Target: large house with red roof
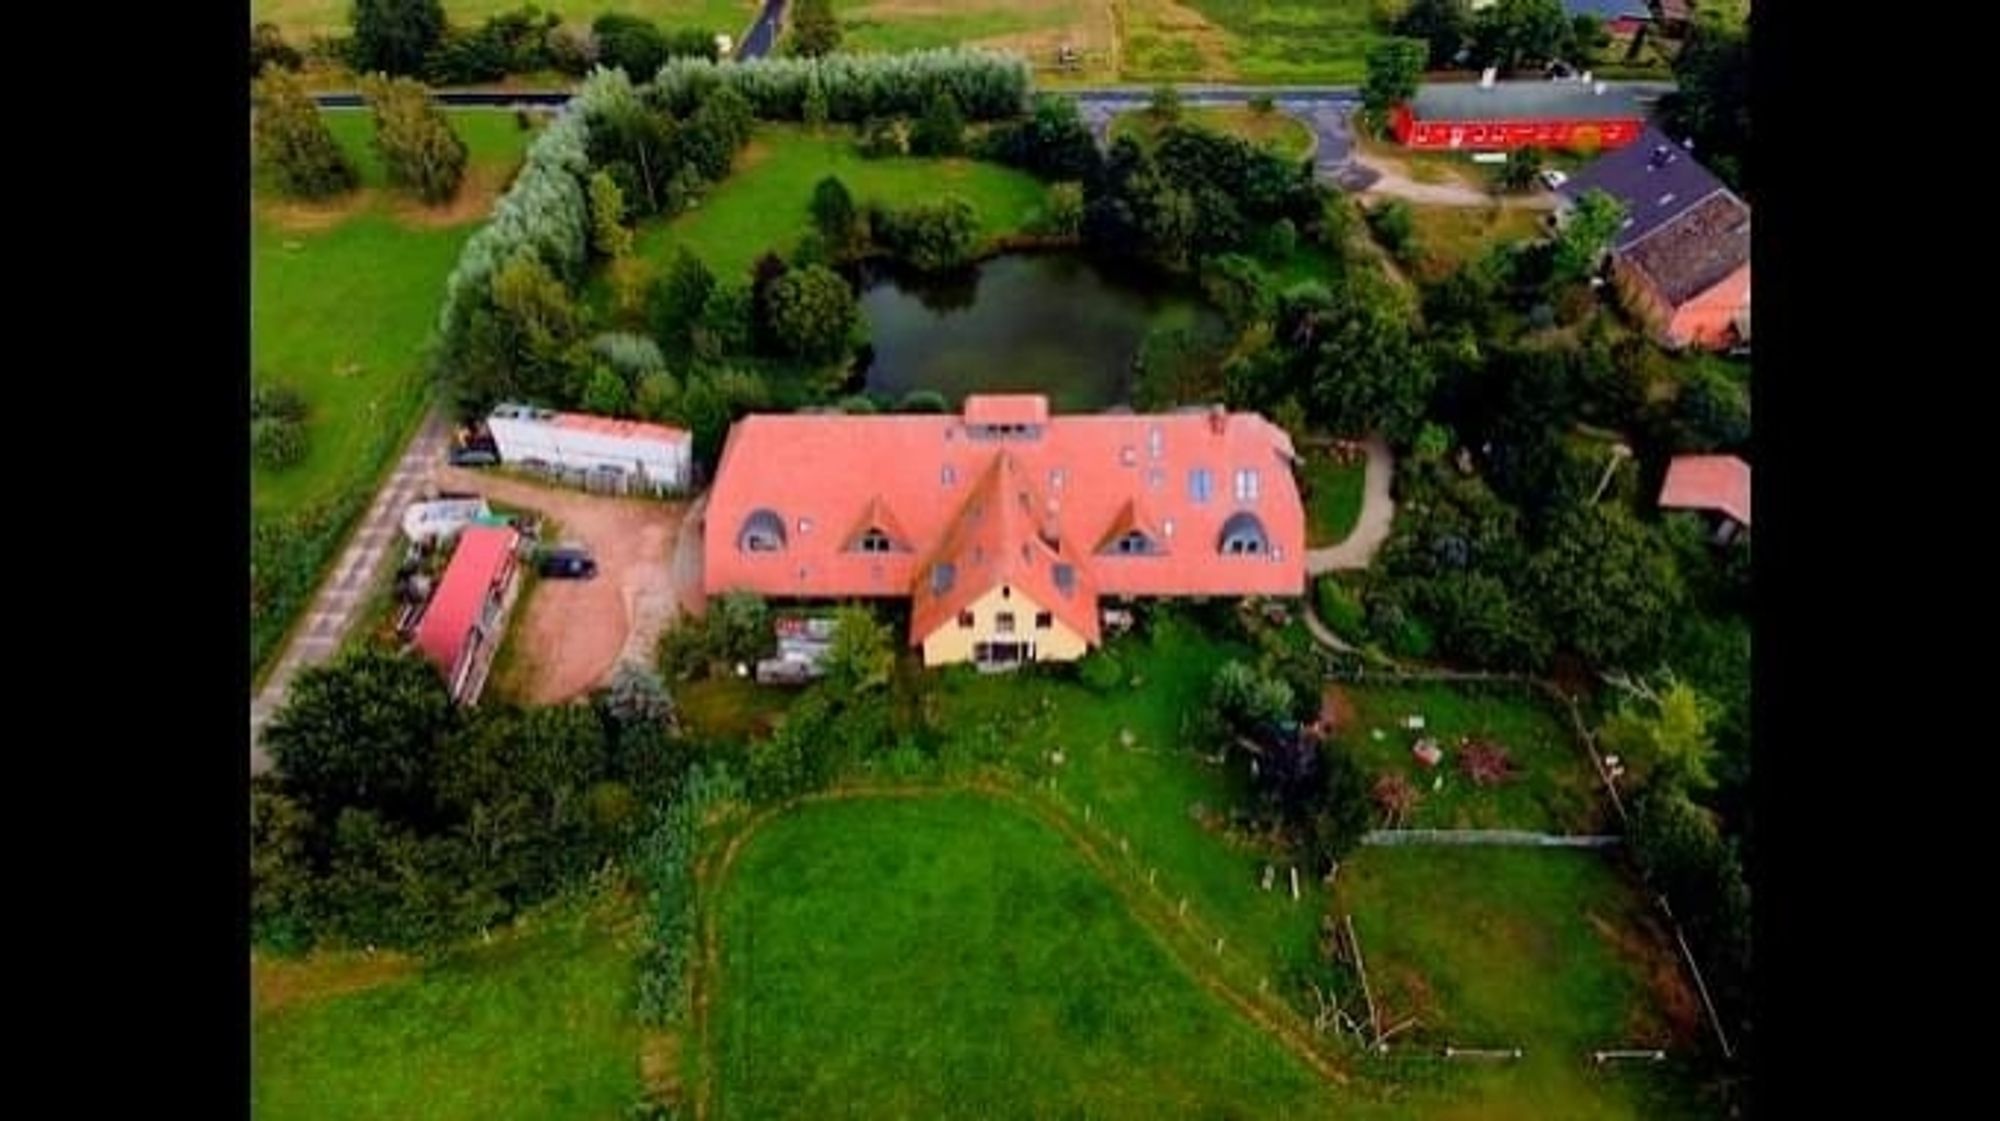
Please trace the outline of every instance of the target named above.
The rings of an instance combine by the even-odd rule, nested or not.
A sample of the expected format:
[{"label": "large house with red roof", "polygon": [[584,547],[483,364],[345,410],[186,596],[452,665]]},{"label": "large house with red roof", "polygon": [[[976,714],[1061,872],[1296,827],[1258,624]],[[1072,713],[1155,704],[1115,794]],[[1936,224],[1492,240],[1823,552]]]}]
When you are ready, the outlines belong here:
[{"label": "large house with red roof", "polygon": [[1052,415],[1040,395],[969,396],[959,415],[753,415],[736,422],[726,442],[706,510],[704,584],[709,595],[746,591],[777,599],[910,598],[910,645],[922,647],[926,666],[968,661],[991,668],[1077,658],[1098,642],[1103,598],[1197,596],[1297,596],[1304,592],[1305,517],[1293,472],[1296,455],[1286,432],[1259,416],[1216,409],[1163,414]]},{"label": "large house with red roof", "polygon": [[513,527],[474,524],[463,528],[443,576],[417,624],[413,644],[442,671],[454,702],[475,703],[502,637],[506,612],[512,601],[519,534]]}]

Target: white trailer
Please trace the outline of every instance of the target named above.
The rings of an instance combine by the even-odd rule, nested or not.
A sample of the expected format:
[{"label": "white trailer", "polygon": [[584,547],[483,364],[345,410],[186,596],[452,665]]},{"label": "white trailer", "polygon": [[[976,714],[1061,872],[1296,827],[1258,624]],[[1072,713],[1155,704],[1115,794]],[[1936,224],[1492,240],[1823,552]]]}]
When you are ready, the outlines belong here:
[{"label": "white trailer", "polygon": [[685,489],[691,484],[691,435],[685,430],[661,425],[574,413],[560,413],[512,404],[496,408],[486,423],[503,463],[567,474],[583,474],[585,482],[608,481],[622,489],[628,486],[656,492]]},{"label": "white trailer", "polygon": [[421,543],[451,539],[468,524],[477,519],[489,515],[491,511],[483,498],[449,499],[413,503],[405,511],[402,522],[403,533],[411,542]]}]

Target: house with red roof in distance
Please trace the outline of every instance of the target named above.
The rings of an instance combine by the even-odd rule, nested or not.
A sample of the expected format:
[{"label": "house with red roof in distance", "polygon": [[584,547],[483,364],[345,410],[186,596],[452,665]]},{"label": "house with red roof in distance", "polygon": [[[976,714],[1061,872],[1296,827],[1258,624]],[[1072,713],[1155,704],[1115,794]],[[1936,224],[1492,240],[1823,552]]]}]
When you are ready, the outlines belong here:
[{"label": "house with red roof in distance", "polygon": [[413,641],[416,648],[441,669],[454,702],[474,704],[483,688],[494,655],[504,632],[504,621],[516,590],[516,558],[521,535],[511,526],[474,524],[463,529],[440,582],[417,623]]},{"label": "house with red roof in distance", "polygon": [[575,481],[622,491],[636,489],[659,493],[683,490],[691,485],[692,439],[689,431],[664,425],[577,413],[555,412],[517,404],[502,404],[489,415],[485,423],[502,462],[575,477]]},{"label": "house with red roof in distance", "polygon": [[1101,639],[1101,601],[1109,598],[1303,595],[1305,518],[1293,471],[1297,456],[1286,432],[1258,415],[1207,409],[1164,414],[1051,415],[1041,395],[970,395],[957,415],[751,415],[735,423],[727,438],[707,504],[703,583],[709,596],[740,590],[780,599],[894,598],[911,600],[910,645],[922,648],[925,665],[971,662],[986,669],[1079,658]]},{"label": "house with red roof in distance", "polygon": [[1728,349],[1748,345],[1751,332],[1751,212],[1748,204],[1693,158],[1692,152],[1649,127],[1635,144],[1599,158],[1570,177],[1559,190],[1569,207],[1587,191],[1602,191],[1621,202],[1627,214],[1611,243],[1612,278],[1622,300],[1666,346]]},{"label": "house with red roof in distance", "polygon": [[1637,33],[1645,25],[1654,21],[1654,15],[1646,0],[1564,0],[1563,7],[1566,15],[1572,18],[1583,15],[1593,16],[1600,20],[1606,32],[1613,36],[1629,36]]},{"label": "house with red roof in distance", "polygon": [[1490,152],[1530,147],[1592,151],[1618,148],[1638,138],[1647,118],[1635,92],[1628,86],[1581,80],[1495,80],[1490,70],[1477,82],[1431,82],[1421,85],[1413,98],[1390,109],[1389,128],[1398,142],[1409,148]]},{"label": "house with red roof in distance", "polygon": [[1659,499],[1661,508],[1697,511],[1710,520],[1714,540],[1720,545],[1748,537],[1751,523],[1751,467],[1739,457],[1727,455],[1685,455],[1676,457],[1670,463]]}]

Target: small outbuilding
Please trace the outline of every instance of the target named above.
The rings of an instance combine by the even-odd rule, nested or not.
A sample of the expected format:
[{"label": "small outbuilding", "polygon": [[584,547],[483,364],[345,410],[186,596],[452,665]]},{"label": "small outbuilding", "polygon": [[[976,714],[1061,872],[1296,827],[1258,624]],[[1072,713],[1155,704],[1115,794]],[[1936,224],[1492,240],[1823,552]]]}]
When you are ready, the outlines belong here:
[{"label": "small outbuilding", "polygon": [[1674,458],[1670,464],[1659,500],[1661,508],[1695,510],[1710,521],[1713,540],[1720,545],[1748,537],[1751,521],[1751,468],[1743,459],[1728,455],[1688,455]]},{"label": "small outbuilding", "polygon": [[681,490],[691,486],[692,440],[689,431],[663,425],[576,413],[557,412],[516,404],[497,406],[485,423],[503,463],[532,468],[570,477],[595,489],[650,491],[656,493]]},{"label": "small outbuilding", "polygon": [[405,511],[402,521],[403,534],[413,543],[424,544],[448,542],[467,526],[491,514],[490,508],[483,498],[453,498],[412,503]]},{"label": "small outbuilding", "polygon": [[466,704],[475,703],[484,685],[491,661],[504,633],[505,619],[516,589],[516,556],[521,536],[511,527],[472,525],[464,528],[436,591],[416,625],[414,645],[441,669],[454,701]]}]

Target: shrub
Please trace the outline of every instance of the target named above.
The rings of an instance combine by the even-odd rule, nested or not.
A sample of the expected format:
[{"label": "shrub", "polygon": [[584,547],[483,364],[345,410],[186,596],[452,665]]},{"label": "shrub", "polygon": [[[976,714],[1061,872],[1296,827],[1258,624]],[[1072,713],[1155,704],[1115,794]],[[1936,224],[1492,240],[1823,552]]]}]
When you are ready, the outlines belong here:
[{"label": "shrub", "polygon": [[1249,106],[1253,112],[1260,114],[1269,114],[1275,110],[1275,100],[1270,94],[1257,94],[1249,99]]},{"label": "shrub", "polygon": [[885,158],[906,155],[903,121],[886,118],[871,118],[862,125],[859,146],[861,154],[867,158]]},{"label": "shrub", "polygon": [[1509,752],[1496,742],[1480,739],[1468,742],[1459,749],[1460,768],[1476,786],[1490,786],[1502,783],[1513,777],[1514,767]]},{"label": "shrub", "polygon": [[1114,655],[1102,648],[1083,659],[1079,666],[1079,676],[1085,686],[1098,693],[1111,693],[1123,687],[1127,679],[1125,667]]},{"label": "shrub", "polygon": [[253,455],[258,463],[273,471],[281,471],[294,465],[303,459],[308,449],[306,431],[303,424],[294,419],[272,416],[255,419],[251,423],[251,439]]},{"label": "shrub", "polygon": [[1406,260],[1413,255],[1414,227],[1412,212],[1407,204],[1399,200],[1392,200],[1367,211],[1367,222],[1379,241],[1397,259]]},{"label": "shrub", "polygon": [[1170,84],[1162,84],[1153,89],[1146,111],[1162,125],[1178,124],[1182,114],[1182,101],[1177,89]]},{"label": "shrub", "polygon": [[978,213],[971,203],[956,195],[948,195],[938,201],[918,204],[895,210],[876,208],[871,211],[870,226],[877,244],[895,258],[922,271],[943,271],[961,266],[970,260],[978,243],[979,223]]},{"label": "shrub", "polygon": [[1431,656],[1435,643],[1430,629],[1420,618],[1404,613],[1389,631],[1388,644],[1392,653],[1401,658],[1420,660]]},{"label": "shrub", "polygon": [[948,411],[948,405],[944,396],[938,391],[929,389],[915,389],[906,393],[897,406],[896,411],[903,413],[930,414],[942,414]]},{"label": "shrub", "polygon": [[593,22],[592,29],[598,48],[598,64],[608,68],[622,69],[636,84],[650,81],[668,59],[668,45],[665,37],[656,25],[640,17],[608,11]]},{"label": "shrub", "polygon": [[1421,795],[1415,786],[1401,773],[1387,772],[1378,776],[1371,790],[1371,798],[1383,816],[1384,828],[1395,828],[1405,821],[1421,800]]},{"label": "shrub", "polygon": [[258,22],[252,26],[250,37],[249,76],[254,80],[267,65],[293,71],[300,69],[303,63],[303,55],[285,41],[278,26],[269,22]]},{"label": "shrub", "polygon": [[1018,167],[1048,181],[1085,181],[1097,172],[1101,162],[1095,139],[1072,98],[1040,93],[1034,99],[1031,115],[1025,120],[1004,122],[993,127],[978,144],[982,158]]},{"label": "shrub", "polygon": [[366,73],[380,72],[392,75],[415,75],[421,72],[426,60],[444,36],[447,24],[440,0],[355,0],[352,9],[353,35],[349,54],[355,70]]},{"label": "shrub", "polygon": [[332,135],[312,98],[295,75],[282,69],[268,69],[252,84],[253,144],[259,164],[273,173],[282,192],[304,198],[321,198],[347,191],[357,184],[359,175]]},{"label": "shrub", "polygon": [[1322,575],[1315,580],[1315,603],[1321,620],[1337,634],[1352,641],[1364,641],[1367,636],[1366,614],[1358,598],[1332,575]]},{"label": "shrub", "polygon": [[1061,237],[1074,237],[1080,232],[1084,210],[1084,194],[1082,184],[1073,182],[1057,182],[1049,187],[1044,208],[1036,220],[1034,231],[1045,235]]},{"label": "shrub", "polygon": [[582,77],[598,64],[600,48],[594,32],[588,28],[577,28],[564,24],[556,27],[548,33],[546,44],[552,68],[572,77]]},{"label": "shrub", "polygon": [[296,421],[303,420],[307,414],[307,405],[301,394],[292,386],[280,383],[254,385],[251,392],[250,411],[252,419],[271,418]]},{"label": "shrub", "polygon": [[909,147],[912,154],[930,157],[945,157],[962,155],[965,149],[963,116],[956,101],[948,91],[941,91],[932,98],[911,131]]},{"label": "shrub", "polygon": [[852,290],[845,279],[823,266],[814,265],[788,271],[770,285],[770,327],[774,342],[790,355],[809,360],[827,361],[839,356],[848,344],[849,337],[858,321],[858,307]]}]

